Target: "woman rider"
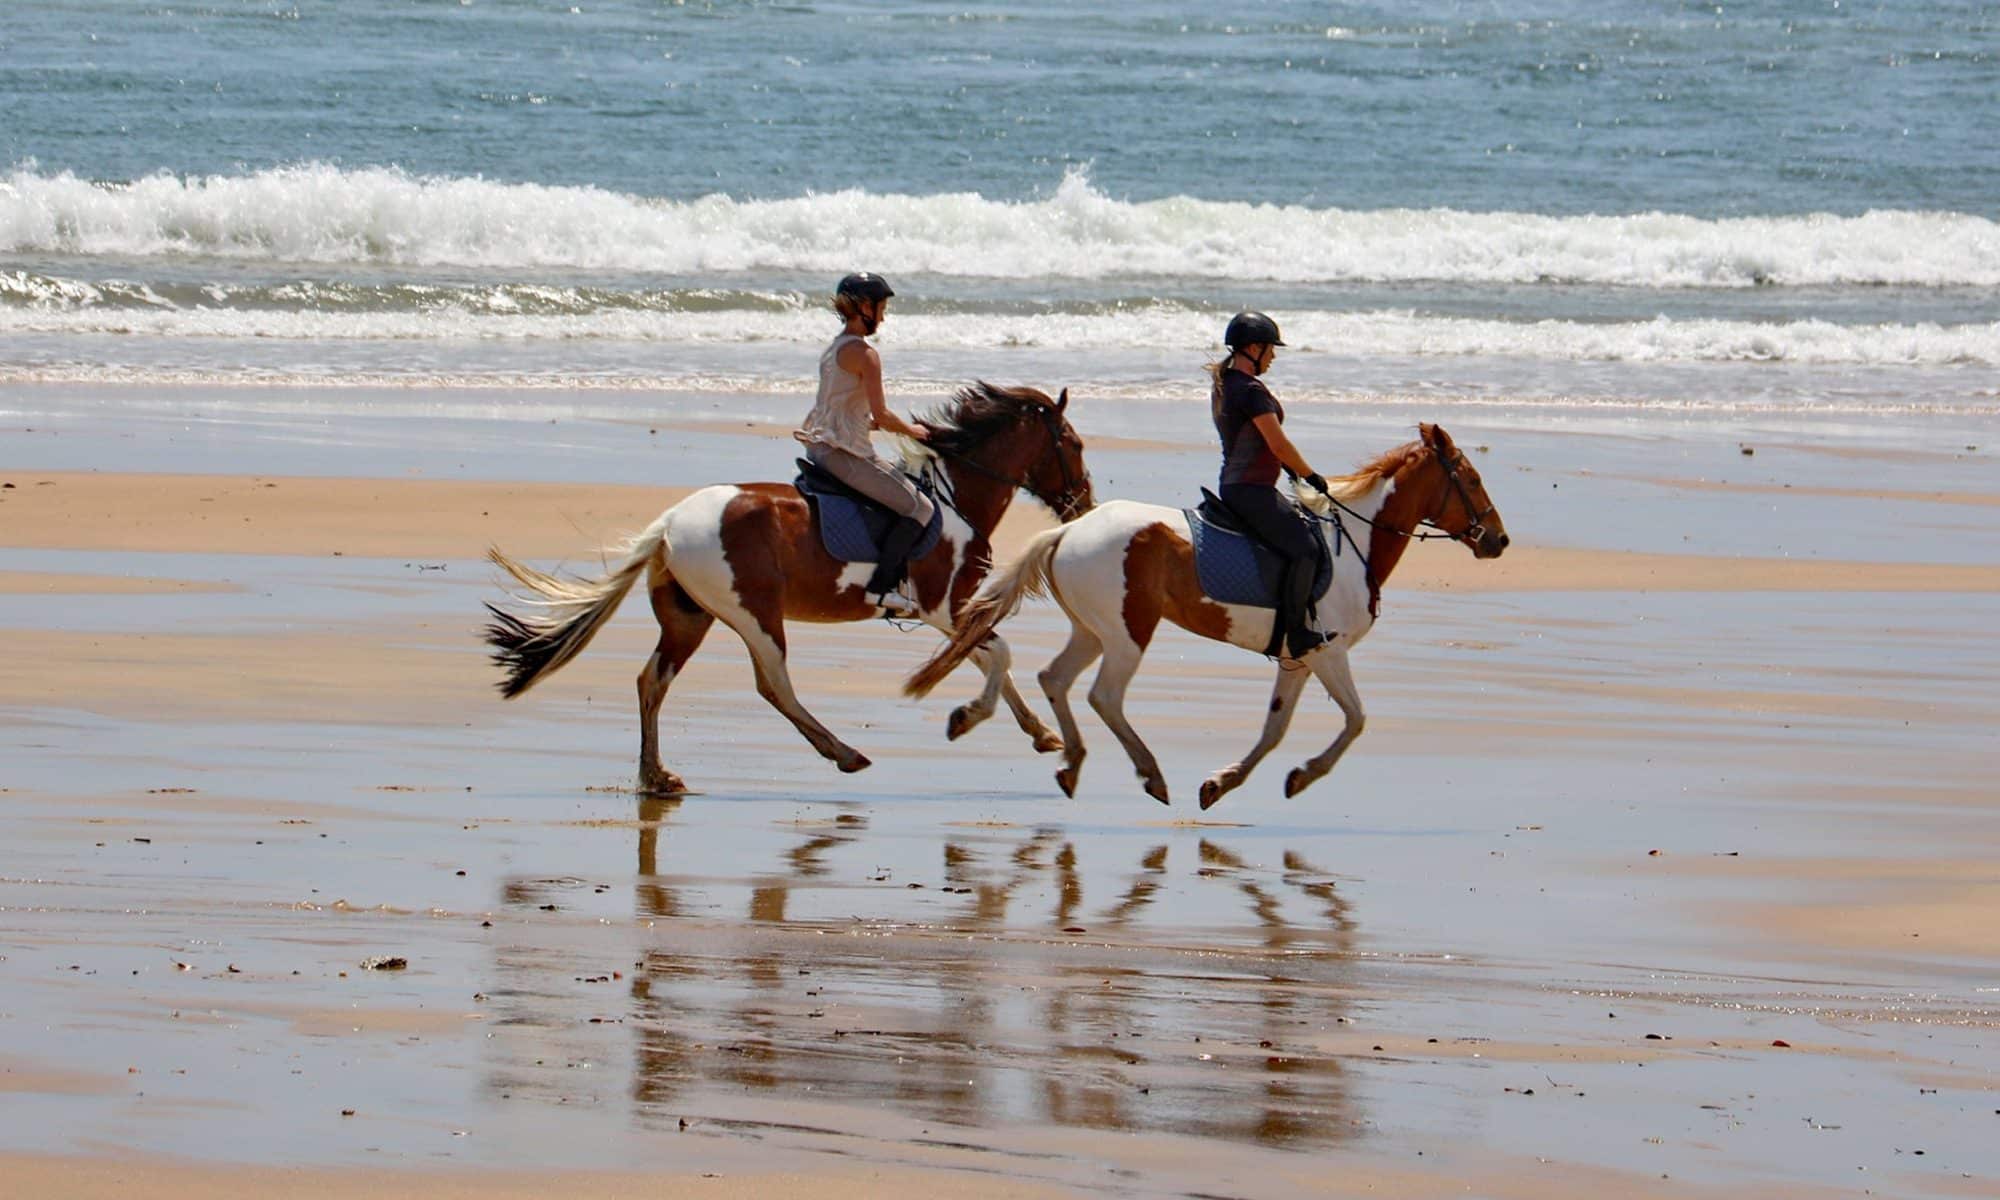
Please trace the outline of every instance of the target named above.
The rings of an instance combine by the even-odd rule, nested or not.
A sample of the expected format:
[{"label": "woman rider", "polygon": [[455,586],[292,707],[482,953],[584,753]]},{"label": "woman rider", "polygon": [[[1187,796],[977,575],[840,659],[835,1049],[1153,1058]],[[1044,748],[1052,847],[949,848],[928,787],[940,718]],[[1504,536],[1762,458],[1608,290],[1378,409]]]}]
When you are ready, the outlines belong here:
[{"label": "woman rider", "polygon": [[1277,323],[1261,312],[1247,311],[1236,314],[1228,323],[1224,340],[1230,355],[1212,367],[1211,413],[1223,446],[1219,496],[1261,540],[1286,557],[1286,568],[1279,592],[1271,642],[1265,653],[1276,656],[1282,639],[1291,658],[1297,659],[1324,642],[1325,636],[1308,624],[1312,588],[1318,564],[1320,536],[1276,487],[1281,468],[1325,494],[1328,487],[1282,430],[1283,409],[1259,378],[1270,368],[1278,346],[1284,346]]},{"label": "woman rider", "polygon": [[886,611],[911,613],[917,606],[897,591],[906,576],[908,553],[927,528],[936,507],[904,474],[875,457],[869,432],[878,429],[923,441],[930,431],[922,424],[901,418],[886,407],[879,354],[863,339],[874,334],[882,323],[893,290],[880,275],[862,272],[848,275],[838,283],[833,307],[844,323],[842,331],[821,354],[817,401],[794,436],[806,445],[808,459],[852,489],[886,507],[900,518],[884,539],[874,571],[865,588],[872,603]]}]

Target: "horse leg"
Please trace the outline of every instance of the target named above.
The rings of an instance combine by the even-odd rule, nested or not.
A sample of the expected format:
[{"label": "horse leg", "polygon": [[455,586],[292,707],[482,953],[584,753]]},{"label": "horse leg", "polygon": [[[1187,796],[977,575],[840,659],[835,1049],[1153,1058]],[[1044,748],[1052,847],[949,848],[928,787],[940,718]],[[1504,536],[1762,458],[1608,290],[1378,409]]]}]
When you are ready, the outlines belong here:
[{"label": "horse leg", "polygon": [[1027,704],[1011,677],[1011,673],[1003,673],[1001,677],[1001,694],[1015,718],[1020,729],[1029,736],[1037,753],[1049,753],[1063,748],[1063,740],[1055,731],[1051,730]]},{"label": "horse leg", "polygon": [[1365,713],[1352,677],[1345,644],[1327,646],[1309,655],[1306,661],[1342,711],[1345,723],[1342,732],[1325,751],[1288,773],[1285,785],[1285,796],[1294,796],[1328,773],[1365,727]]},{"label": "horse leg", "polygon": [[1070,640],[1056,658],[1037,676],[1041,688],[1051,703],[1061,731],[1063,759],[1055,778],[1065,795],[1073,798],[1080,767],[1086,752],[1068,696],[1077,676],[1102,654],[1101,640],[1072,616],[1073,627]]},{"label": "horse leg", "polygon": [[955,741],[991,716],[999,700],[1002,682],[1011,666],[1011,653],[1004,642],[994,635],[972,652],[971,659],[984,675],[980,692],[974,699],[954,709],[947,720],[947,739]]},{"label": "horse leg", "polygon": [[856,772],[872,765],[867,757],[841,741],[812,716],[797,699],[786,663],[786,644],[781,610],[774,601],[763,611],[749,610],[750,621],[740,623],[724,618],[744,642],[752,660],[759,694],[790,721],[816,750],[835,764],[844,773]]},{"label": "horse leg", "polygon": [[657,646],[637,678],[641,739],[638,792],[650,795],[670,795],[686,791],[684,781],[661,764],[658,746],[658,714],[673,680],[696,651],[713,623],[713,616],[698,606],[666,571],[663,559],[656,557],[649,573],[649,599],[662,632]]},{"label": "horse leg", "polygon": [[[1157,760],[1126,719],[1122,710],[1126,689],[1142,658],[1145,645],[1140,641],[1115,635],[1104,639],[1104,660],[1088,696],[1089,702],[1127,751],[1148,794],[1163,804],[1169,803],[1168,789]],[[1152,629],[1146,628],[1148,639]]]},{"label": "horse leg", "polygon": [[1304,666],[1281,666],[1277,672],[1264,726],[1257,742],[1243,759],[1217,771],[1202,783],[1199,795],[1201,810],[1207,810],[1229,792],[1240,786],[1254,769],[1282,739],[1289,726],[1309,672]]},{"label": "horse leg", "polygon": [[998,700],[1004,699],[1022,731],[1032,738],[1036,752],[1045,753],[1062,748],[1062,742],[1025,703],[1011,677],[1011,649],[996,633],[971,654],[972,660],[985,676],[981,693],[972,701],[953,710],[947,728],[948,739],[955,740],[992,715]]}]

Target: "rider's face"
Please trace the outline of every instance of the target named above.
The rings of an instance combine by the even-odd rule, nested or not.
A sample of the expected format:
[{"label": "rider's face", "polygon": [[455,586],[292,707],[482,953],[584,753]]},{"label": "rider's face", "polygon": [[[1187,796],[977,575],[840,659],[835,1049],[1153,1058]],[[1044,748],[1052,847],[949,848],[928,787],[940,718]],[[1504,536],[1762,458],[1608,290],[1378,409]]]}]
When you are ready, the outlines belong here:
[{"label": "rider's face", "polygon": [[1247,347],[1241,352],[1244,358],[1252,365],[1254,374],[1260,375],[1268,371],[1275,358],[1276,346],[1269,344],[1259,343]]}]

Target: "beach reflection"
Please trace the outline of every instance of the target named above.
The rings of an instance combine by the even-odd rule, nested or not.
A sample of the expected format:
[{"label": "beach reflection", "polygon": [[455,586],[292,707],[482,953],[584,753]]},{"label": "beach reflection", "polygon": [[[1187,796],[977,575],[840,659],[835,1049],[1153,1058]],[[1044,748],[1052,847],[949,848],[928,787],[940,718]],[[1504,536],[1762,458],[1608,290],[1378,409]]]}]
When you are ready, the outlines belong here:
[{"label": "beach reflection", "polygon": [[[1267,839],[1228,840],[1225,831],[1075,834],[1058,825],[931,831],[915,845],[936,866],[920,881],[876,861],[909,861],[913,831],[878,832],[869,813],[848,806],[766,841],[756,856],[690,873],[688,856],[662,853],[678,833],[692,843],[713,830],[674,828],[679,800],[648,799],[639,805],[634,913],[647,921],[624,974],[621,1011],[608,1017],[602,989],[586,1005],[559,985],[575,964],[559,945],[502,955],[497,963],[516,1023],[564,1038],[593,1017],[594,1071],[617,1073],[629,1056],[631,1116],[642,1127],[677,1128],[716,1096],[836,1105],[970,1127],[1043,1125],[1194,1134],[1300,1148],[1340,1143],[1360,1124],[1340,1062],[1305,1048],[1350,1009],[1355,920],[1333,874]],[[517,1053],[492,1081],[511,1096],[548,1096]],[[523,880],[506,887],[509,904],[535,905],[556,880]],[[553,1051],[538,1042],[534,1065],[546,1068]],[[566,1062],[593,1053],[570,1047]]]}]

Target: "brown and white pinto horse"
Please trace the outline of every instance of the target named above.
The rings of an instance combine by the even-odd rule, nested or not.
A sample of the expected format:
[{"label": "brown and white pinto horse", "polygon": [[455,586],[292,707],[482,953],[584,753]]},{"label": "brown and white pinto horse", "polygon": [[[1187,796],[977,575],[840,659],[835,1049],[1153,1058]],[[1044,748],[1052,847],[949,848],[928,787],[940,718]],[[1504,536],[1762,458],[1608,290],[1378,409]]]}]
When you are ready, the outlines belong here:
[{"label": "brown and white pinto horse", "polygon": [[[718,618],[736,632],[750,652],[759,693],[844,773],[862,770],[871,761],[833,735],[799,703],[787,670],[785,620],[851,622],[881,615],[862,591],[873,565],[842,563],[826,553],[810,508],[789,483],[750,483],[705,487],[674,506],[612,554],[617,566],[600,579],[565,579],[525,566],[494,548],[488,557],[530,592],[515,598],[541,610],[520,615],[487,605],[497,620],[483,632],[506,676],[499,689],[512,699],[575,657],[610,617],[642,571],[647,573],[652,608],[662,631],[657,646],[637,680],[641,725],[639,791],[665,795],[685,790],[681,778],[663,766],[658,753],[657,716],[668,689]],[[922,417],[933,433],[926,443],[907,452],[915,464],[931,466],[942,482],[942,537],[930,552],[910,564],[910,585],[923,621],[947,633],[991,566],[990,537],[1020,487],[1067,520],[1093,507],[1080,438],[1066,420],[1067,390],[1055,401],[1031,387],[1003,388],[981,382],[959,391],[951,403]],[[1009,677],[1010,651],[995,637],[971,653],[986,673],[981,694],[952,713],[947,734],[954,739],[992,714],[1003,697],[1039,752],[1056,750],[1062,743],[1025,704]]]},{"label": "brown and white pinto horse", "polygon": [[[1073,623],[1069,643],[1039,678],[1059,720],[1065,753],[1055,779],[1066,795],[1073,795],[1085,751],[1067,695],[1079,673],[1101,654],[1105,660],[1088,695],[1091,704],[1128,751],[1148,794],[1167,804],[1169,794],[1158,763],[1122,713],[1126,689],[1162,618],[1202,636],[1259,652],[1268,642],[1275,611],[1208,600],[1198,582],[1185,514],[1177,509],[1116,500],[1032,540],[1019,559],[991,577],[962,614],[952,641],[909,677],[905,693],[921,698],[979,647],[1027,595],[1053,595]],[[1204,811],[1241,783],[1285,734],[1308,673],[1315,674],[1345,714],[1345,727],[1329,748],[1286,776],[1285,795],[1293,796],[1326,774],[1363,729],[1365,717],[1348,664],[1348,650],[1372,628],[1379,595],[1419,524],[1430,524],[1483,559],[1499,556],[1510,541],[1478,475],[1441,427],[1420,424],[1420,440],[1389,451],[1351,475],[1331,480],[1332,499],[1300,487],[1300,499],[1316,517],[1322,537],[1346,542],[1331,585],[1315,609],[1322,629],[1337,636],[1296,663],[1281,663],[1261,736],[1247,756],[1209,776],[1199,791]]]}]

